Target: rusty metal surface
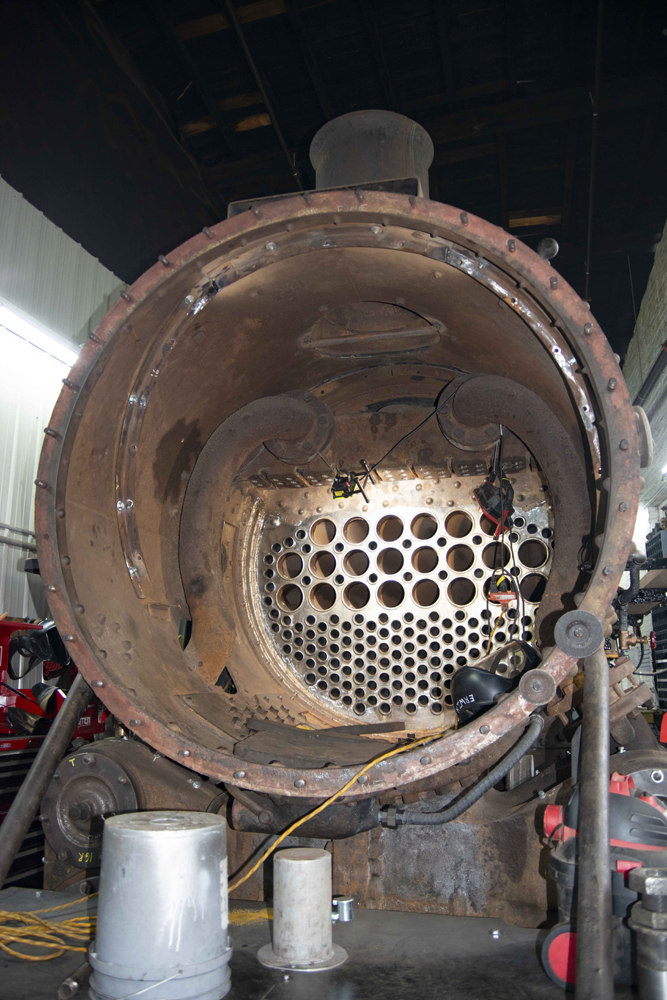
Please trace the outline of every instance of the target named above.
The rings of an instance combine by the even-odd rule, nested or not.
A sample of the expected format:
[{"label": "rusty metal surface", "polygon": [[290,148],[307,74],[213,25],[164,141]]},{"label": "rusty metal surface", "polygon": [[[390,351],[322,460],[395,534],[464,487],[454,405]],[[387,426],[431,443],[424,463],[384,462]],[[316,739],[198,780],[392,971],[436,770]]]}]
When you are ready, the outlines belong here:
[{"label": "rusty metal surface", "polygon": [[[186,694],[194,681],[178,645],[174,621],[187,615],[178,569],[178,514],[189,475],[204,442],[228,414],[259,395],[316,385],[350,369],[350,362],[308,354],[296,383],[284,317],[291,308],[294,330],[312,325],[318,302],[337,303],[336,280],[349,298],[352,265],[356,281],[368,283],[368,298],[396,297],[396,288],[423,297],[420,312],[441,312],[452,339],[438,345],[439,362],[472,371],[501,330],[507,359],[493,357],[493,370],[535,388],[561,421],[586,464],[597,491],[599,552],[580,607],[603,619],[628,557],[640,489],[637,438],[629,397],[611,349],[587,307],[546,262],[498,228],[448,206],[387,193],[323,192],[270,204],[231,219],[190,240],[148,271],[109,312],[80,354],[53,412],[40,463],[36,508],[37,546],[51,611],[78,666],[114,714],[162,752],[208,775],[257,789],[306,796],[328,795],[353,776],[352,768],[333,768],[309,773],[306,781],[293,769],[247,764],[238,778],[229,739],[173,701],[172,694]],[[491,745],[527,715],[532,707],[515,693],[485,716],[429,747],[428,765],[419,750],[378,765],[371,773],[370,786],[354,787],[351,796],[363,796],[429,777]],[[144,393],[153,380],[139,440],[125,433],[127,402],[135,387]],[[123,554],[138,541],[147,570],[138,595]],[[558,684],[572,671],[574,661],[555,648],[542,665]],[[130,470],[133,445],[139,453],[132,477],[120,479],[136,496],[116,496],[116,468]],[[270,315],[280,349],[263,361]],[[224,373],[228,391],[222,393],[210,370]],[[270,299],[261,309],[248,305],[267,291]],[[477,330],[474,341],[460,335],[473,321]],[[194,411],[207,403],[205,419]],[[523,365],[516,371],[517,348]]]}]

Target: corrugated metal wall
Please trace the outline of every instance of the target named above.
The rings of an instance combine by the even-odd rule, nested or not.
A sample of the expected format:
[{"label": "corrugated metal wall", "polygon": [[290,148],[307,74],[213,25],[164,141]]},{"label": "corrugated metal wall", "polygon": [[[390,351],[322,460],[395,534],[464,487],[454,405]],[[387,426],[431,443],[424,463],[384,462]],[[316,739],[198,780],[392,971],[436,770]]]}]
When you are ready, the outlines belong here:
[{"label": "corrugated metal wall", "polygon": [[[0,178],[0,301],[47,331],[78,347],[115,300],[123,286],[120,280],[28,203]],[[0,524],[28,530],[34,529],[34,481],[45,428],[69,367],[10,331],[9,324],[0,326]],[[0,610],[19,617],[38,617],[47,613],[39,578],[23,573],[23,563],[35,553],[7,541],[31,546],[35,539],[0,527]]]},{"label": "corrugated metal wall", "polygon": [[0,299],[20,310],[48,329],[79,346],[117,298],[123,286],[120,280],[30,204],[0,177]]}]

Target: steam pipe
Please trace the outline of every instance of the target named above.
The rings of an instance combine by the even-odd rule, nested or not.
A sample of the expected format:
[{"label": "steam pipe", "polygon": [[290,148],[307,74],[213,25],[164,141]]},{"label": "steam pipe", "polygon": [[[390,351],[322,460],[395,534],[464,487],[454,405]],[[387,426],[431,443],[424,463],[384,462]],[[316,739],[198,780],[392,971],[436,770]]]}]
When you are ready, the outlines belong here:
[{"label": "steam pipe", "polygon": [[80,672],[75,678],[66,699],[51,726],[2,824],[0,842],[0,887],[4,883],[10,868],[29,830],[41,801],[61,759],[65,752],[83,710],[91,696],[91,690]]},{"label": "steam pipe", "polygon": [[575,1000],[607,1000],[614,995],[613,980],[609,827],[609,668],[604,651],[601,647],[595,654],[585,659],[583,715],[581,743],[580,818],[579,825],[577,939],[577,953],[584,958],[577,965]]}]

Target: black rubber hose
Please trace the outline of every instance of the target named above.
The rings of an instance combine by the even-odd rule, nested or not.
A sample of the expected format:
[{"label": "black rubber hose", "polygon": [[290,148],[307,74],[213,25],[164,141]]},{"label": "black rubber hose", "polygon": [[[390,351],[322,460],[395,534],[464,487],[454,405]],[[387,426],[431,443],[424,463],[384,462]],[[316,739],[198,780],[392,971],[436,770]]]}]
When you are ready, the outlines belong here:
[{"label": "black rubber hose", "polygon": [[544,727],[544,719],[539,715],[535,715],[531,719],[526,731],[510,751],[481,780],[451,805],[438,812],[426,813],[414,810],[406,810],[396,815],[397,825],[440,825],[450,822],[462,814],[476,802],[491,788],[503,778],[520,759],[536,742]]}]

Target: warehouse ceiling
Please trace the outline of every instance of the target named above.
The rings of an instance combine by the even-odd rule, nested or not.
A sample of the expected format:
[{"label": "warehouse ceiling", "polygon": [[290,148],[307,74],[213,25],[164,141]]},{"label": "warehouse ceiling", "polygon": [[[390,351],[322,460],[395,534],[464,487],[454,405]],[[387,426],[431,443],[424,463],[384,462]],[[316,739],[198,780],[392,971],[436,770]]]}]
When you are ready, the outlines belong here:
[{"label": "warehouse ceiling", "polygon": [[648,0],[606,0],[602,17],[597,3],[563,0],[537,4],[532,0],[224,0],[5,0],[1,10],[0,175],[107,267],[128,282],[201,227],[225,217],[229,201],[315,186],[307,151],[314,133],[330,118],[361,108],[387,108],[414,118],[430,132],[436,149],[431,175],[431,196],[491,220],[534,247],[543,236],[554,236],[562,246],[555,265],[582,296],[585,292],[596,49],[600,55],[599,124],[595,163],[589,296],[592,308],[617,351],[624,355],[667,213],[666,38],[662,4]]}]

